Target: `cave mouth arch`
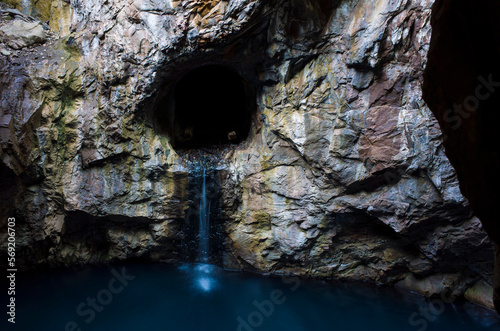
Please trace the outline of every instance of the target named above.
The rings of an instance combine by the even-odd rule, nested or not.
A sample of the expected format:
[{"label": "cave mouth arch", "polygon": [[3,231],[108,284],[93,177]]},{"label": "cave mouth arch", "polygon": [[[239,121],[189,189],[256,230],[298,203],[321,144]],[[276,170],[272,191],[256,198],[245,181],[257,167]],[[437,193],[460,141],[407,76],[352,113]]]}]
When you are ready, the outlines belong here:
[{"label": "cave mouth arch", "polygon": [[173,147],[177,149],[188,149],[231,144],[238,144],[246,140],[252,126],[252,115],[256,108],[254,94],[249,83],[233,69],[223,65],[204,65],[186,72],[175,84],[168,103],[168,124],[167,130]]}]

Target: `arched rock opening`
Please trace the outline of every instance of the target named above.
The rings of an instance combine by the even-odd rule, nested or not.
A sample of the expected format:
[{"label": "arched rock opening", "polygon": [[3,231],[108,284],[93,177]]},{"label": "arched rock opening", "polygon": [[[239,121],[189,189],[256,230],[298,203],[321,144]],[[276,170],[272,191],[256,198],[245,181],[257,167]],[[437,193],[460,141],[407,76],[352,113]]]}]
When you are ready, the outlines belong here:
[{"label": "arched rock opening", "polygon": [[206,65],[194,69],[181,76],[174,86],[172,91],[161,101],[158,110],[159,125],[169,136],[173,147],[182,149],[206,147],[216,145],[237,144],[247,139],[252,125],[252,114],[256,108],[254,92],[249,83],[234,70],[222,65]]}]

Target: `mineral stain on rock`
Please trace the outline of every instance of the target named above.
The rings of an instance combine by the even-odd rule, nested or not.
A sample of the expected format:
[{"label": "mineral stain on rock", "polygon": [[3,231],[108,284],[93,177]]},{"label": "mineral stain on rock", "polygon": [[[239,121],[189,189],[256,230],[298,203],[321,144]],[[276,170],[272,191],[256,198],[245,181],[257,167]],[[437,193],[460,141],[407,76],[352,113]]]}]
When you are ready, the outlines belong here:
[{"label": "mineral stain on rock", "polygon": [[[431,1],[286,1],[282,0],[212,1],[106,1],[80,0],[64,4],[63,18],[51,17],[48,11],[19,12],[1,3],[0,16],[0,161],[2,189],[0,207],[1,223],[14,214],[19,221],[19,266],[23,268],[109,262],[137,258],[156,261],[186,261],[184,246],[194,178],[188,159],[192,151],[217,149],[220,203],[218,214],[220,266],[265,273],[359,280],[382,284],[401,284],[431,296],[444,289],[433,280],[451,279],[448,288],[477,302],[491,281],[493,246],[459,189],[456,173],[445,155],[438,123],[422,99],[421,85],[430,39]],[[218,101],[211,101],[211,113],[189,112],[191,107],[203,105],[208,94],[198,88],[190,95],[178,92],[186,75],[209,65],[211,72],[202,76],[205,85],[215,81],[228,70],[236,75],[241,88],[205,86],[222,101],[237,98],[242,104],[217,113]],[[429,279],[424,285],[413,280]]]}]

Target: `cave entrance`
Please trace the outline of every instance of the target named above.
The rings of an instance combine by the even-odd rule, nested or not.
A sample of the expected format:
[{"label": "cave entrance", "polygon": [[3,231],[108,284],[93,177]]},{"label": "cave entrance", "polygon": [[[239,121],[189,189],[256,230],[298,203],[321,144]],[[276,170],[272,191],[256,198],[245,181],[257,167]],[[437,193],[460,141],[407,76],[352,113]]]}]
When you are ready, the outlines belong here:
[{"label": "cave entrance", "polygon": [[248,85],[240,75],[228,67],[220,65],[206,65],[195,69],[185,74],[174,87],[173,98],[170,102],[170,135],[175,148],[187,149],[204,147],[216,145],[237,144],[245,140],[249,133],[252,121],[252,112],[255,108],[255,100]]}]

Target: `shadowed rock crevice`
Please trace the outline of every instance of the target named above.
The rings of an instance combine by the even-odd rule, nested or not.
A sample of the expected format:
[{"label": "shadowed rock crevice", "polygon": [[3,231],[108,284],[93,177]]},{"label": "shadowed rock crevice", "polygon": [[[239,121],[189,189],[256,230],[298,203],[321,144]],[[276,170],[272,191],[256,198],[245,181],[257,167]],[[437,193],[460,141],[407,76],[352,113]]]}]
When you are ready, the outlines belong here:
[{"label": "shadowed rock crevice", "polygon": [[235,144],[242,142],[247,138],[252,124],[252,114],[255,110],[255,97],[252,87],[239,75],[233,70],[225,66],[219,65],[206,65],[187,72],[175,85],[173,92],[168,95],[166,99],[161,102],[156,111],[162,128],[168,133],[171,143],[176,148],[198,148],[212,145]]},{"label": "shadowed rock crevice", "polygon": [[[84,212],[69,212],[65,218],[59,243],[51,252],[54,258],[64,258],[73,264],[92,263],[104,263],[138,258],[148,260],[167,260],[175,258],[179,252],[174,249],[180,246],[181,237],[171,238],[165,230],[163,222],[156,222],[143,218],[133,218],[121,216],[96,217]],[[176,220],[166,221],[174,231]]]},{"label": "shadowed rock crevice", "polygon": [[[428,57],[428,64],[425,71],[423,93],[425,100],[435,115],[446,138],[444,142],[446,153],[457,172],[462,193],[468,198],[475,213],[479,218],[487,232],[497,245],[500,243],[500,225],[497,214],[498,196],[498,184],[500,180],[500,165],[497,127],[500,120],[499,106],[500,102],[500,65],[498,60],[500,56],[500,25],[496,15],[500,10],[500,4],[496,1],[483,0],[475,2],[460,0],[439,0],[433,5],[432,25],[433,31]],[[496,296],[495,303],[496,309],[500,312],[500,260],[497,253],[495,277]]]}]

